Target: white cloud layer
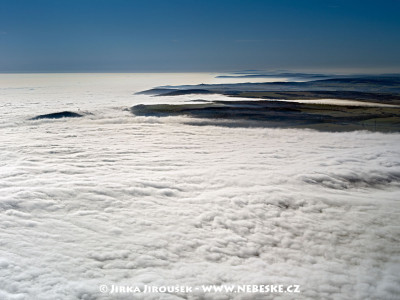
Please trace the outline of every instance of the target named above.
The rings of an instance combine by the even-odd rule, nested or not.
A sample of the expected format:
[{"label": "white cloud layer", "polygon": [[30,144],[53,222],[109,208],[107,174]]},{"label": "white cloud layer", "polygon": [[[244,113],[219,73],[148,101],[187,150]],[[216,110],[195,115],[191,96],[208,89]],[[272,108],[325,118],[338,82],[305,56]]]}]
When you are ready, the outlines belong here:
[{"label": "white cloud layer", "polygon": [[[400,293],[399,263],[400,219],[400,135],[365,132],[331,133],[292,129],[235,128],[212,126],[192,126],[184,124],[185,118],[155,118],[135,117],[119,109],[103,109],[96,104],[91,108],[95,115],[77,119],[26,121],[34,111],[28,106],[15,114],[15,120],[3,115],[0,140],[0,299],[143,299],[143,295],[100,295],[99,284],[143,285],[262,284],[300,284],[302,289],[295,299],[396,299]],[[147,299],[233,299],[232,294],[178,295],[148,295]],[[234,299],[293,299],[293,295],[285,294],[263,295],[258,298],[253,294],[240,294]]]}]

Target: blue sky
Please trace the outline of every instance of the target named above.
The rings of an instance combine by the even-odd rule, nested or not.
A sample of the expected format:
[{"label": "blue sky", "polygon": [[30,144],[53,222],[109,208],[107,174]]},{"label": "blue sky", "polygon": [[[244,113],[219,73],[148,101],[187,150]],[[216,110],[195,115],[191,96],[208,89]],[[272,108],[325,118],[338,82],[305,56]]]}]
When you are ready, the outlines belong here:
[{"label": "blue sky", "polygon": [[400,71],[400,1],[393,0],[369,1],[313,0],[248,1],[230,0],[199,1],[189,0],[137,0],[0,0],[0,72],[132,72],[175,71],[225,71],[247,69],[342,69],[379,70],[393,72]]}]

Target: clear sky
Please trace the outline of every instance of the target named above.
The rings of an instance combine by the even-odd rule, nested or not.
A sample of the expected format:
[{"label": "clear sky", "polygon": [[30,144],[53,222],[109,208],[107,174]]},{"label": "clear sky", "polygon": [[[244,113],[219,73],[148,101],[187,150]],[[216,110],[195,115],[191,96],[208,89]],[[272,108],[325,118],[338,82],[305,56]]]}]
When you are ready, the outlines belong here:
[{"label": "clear sky", "polygon": [[6,0],[0,0],[0,72],[132,72],[175,71],[224,71],[248,69],[373,69],[392,72],[400,72],[400,0],[364,0],[360,1],[324,0],[212,0]]}]

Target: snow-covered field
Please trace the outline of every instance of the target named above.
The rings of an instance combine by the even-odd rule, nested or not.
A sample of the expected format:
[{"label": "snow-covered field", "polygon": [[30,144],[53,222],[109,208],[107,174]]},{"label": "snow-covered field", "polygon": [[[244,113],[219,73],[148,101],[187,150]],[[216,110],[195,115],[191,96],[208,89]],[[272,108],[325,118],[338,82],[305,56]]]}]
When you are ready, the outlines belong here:
[{"label": "snow-covered field", "polygon": [[[44,74],[38,75],[1,75],[0,98],[0,299],[400,299],[400,135],[365,132],[330,133],[296,129],[251,128],[187,125],[182,117],[161,118],[133,116],[126,108],[139,103],[171,101],[168,97],[152,97],[133,94],[144,89],[166,84],[214,83],[209,74]],[[301,286],[301,294],[230,294],[226,293],[158,294],[100,294],[99,285],[176,285],[199,286],[206,284],[277,284]],[[65,110],[93,113],[82,118],[30,121],[32,116]],[[224,99],[216,95],[174,97],[177,102],[193,99]]]}]

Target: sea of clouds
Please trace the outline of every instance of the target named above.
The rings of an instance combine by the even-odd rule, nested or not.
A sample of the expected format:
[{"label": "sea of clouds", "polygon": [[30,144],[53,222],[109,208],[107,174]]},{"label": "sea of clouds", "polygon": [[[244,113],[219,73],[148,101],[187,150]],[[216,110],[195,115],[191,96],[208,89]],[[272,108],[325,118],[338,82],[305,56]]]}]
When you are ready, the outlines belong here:
[{"label": "sea of clouds", "polygon": [[[57,84],[33,90],[31,86],[18,89],[3,89],[0,146],[0,299],[398,299],[400,288],[400,134],[385,134],[362,131],[334,133],[300,129],[249,128],[210,125],[210,121],[204,121],[207,126],[188,125],[188,119],[183,117],[136,117],[123,109],[126,104],[158,100],[153,98],[125,93],[115,98],[113,88],[84,85],[73,100],[64,85],[61,93]],[[99,285],[179,285],[198,286],[206,284],[268,284],[301,285],[301,294],[146,294],[100,294]],[[35,115],[79,107],[93,113],[77,119],[43,120],[27,120]]]}]

